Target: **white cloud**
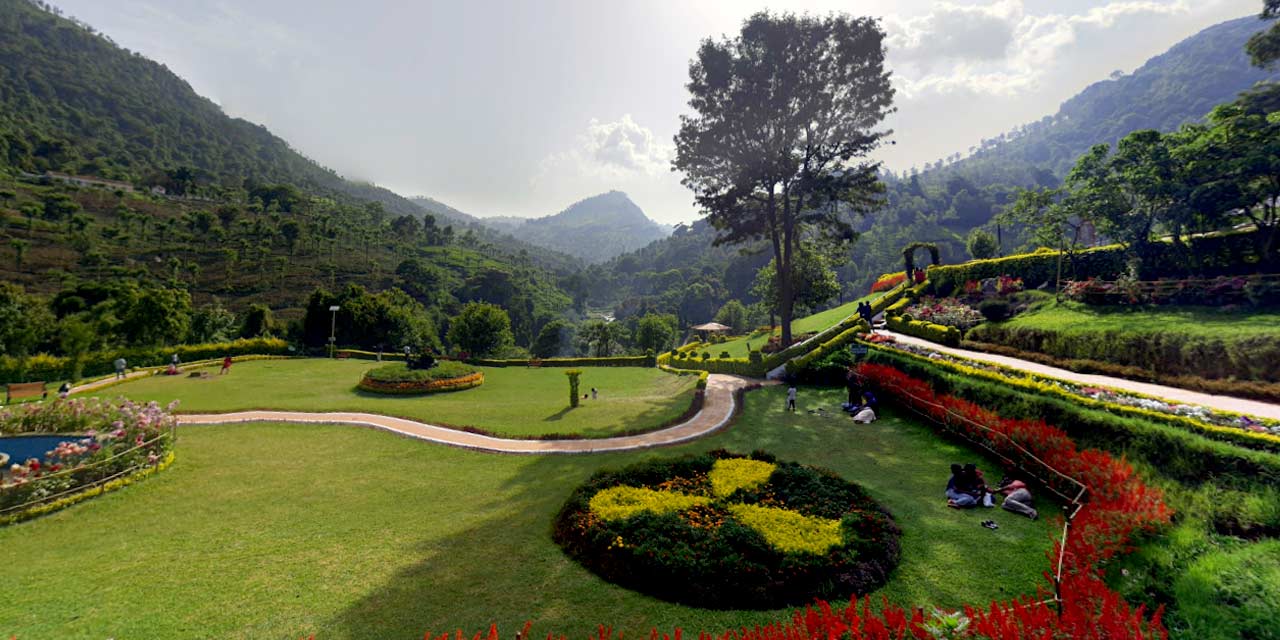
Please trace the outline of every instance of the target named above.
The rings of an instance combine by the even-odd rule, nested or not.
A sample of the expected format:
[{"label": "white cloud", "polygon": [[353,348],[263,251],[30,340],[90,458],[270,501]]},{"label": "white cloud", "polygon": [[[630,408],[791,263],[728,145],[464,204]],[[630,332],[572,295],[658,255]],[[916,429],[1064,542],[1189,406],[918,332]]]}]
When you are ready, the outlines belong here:
[{"label": "white cloud", "polygon": [[1186,0],[1119,0],[1076,13],[1031,14],[1026,11],[1023,0],[1000,0],[984,6],[964,6],[948,2],[938,3],[927,14],[907,19],[887,18],[889,57],[894,69],[898,88],[906,99],[926,93],[957,94],[1012,95],[1036,87],[1078,42],[1081,32],[1087,29],[1112,29],[1121,19],[1139,16],[1151,17],[1184,14],[1191,10]]},{"label": "white cloud", "polygon": [[536,182],[548,173],[568,171],[584,176],[620,178],[631,178],[662,175],[668,172],[674,147],[659,141],[650,129],[635,122],[629,114],[624,114],[618,121],[602,122],[595,118],[591,119],[585,132],[577,136],[575,148],[550,155],[542,161]]}]

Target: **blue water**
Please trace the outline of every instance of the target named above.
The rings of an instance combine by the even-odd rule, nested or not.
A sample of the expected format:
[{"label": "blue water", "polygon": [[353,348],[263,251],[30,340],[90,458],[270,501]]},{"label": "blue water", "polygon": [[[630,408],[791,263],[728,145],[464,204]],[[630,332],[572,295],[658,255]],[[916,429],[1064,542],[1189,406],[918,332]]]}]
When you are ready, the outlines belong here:
[{"label": "blue water", "polygon": [[31,458],[36,458],[43,461],[47,452],[55,449],[60,442],[80,440],[84,437],[74,434],[62,434],[60,435],[24,435],[0,437],[0,451],[9,455],[9,464],[20,464]]}]

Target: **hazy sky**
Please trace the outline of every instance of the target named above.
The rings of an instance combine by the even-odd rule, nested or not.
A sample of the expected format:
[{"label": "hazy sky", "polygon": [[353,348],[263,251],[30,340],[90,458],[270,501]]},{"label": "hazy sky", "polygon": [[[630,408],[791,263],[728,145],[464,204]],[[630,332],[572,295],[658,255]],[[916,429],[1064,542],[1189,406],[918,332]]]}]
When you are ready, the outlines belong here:
[{"label": "hazy sky", "polygon": [[1054,112],[1063,100],[1116,70],[1129,72],[1176,42],[1212,24],[1261,11],[1261,0],[1022,0],[930,2],[919,0],[870,0],[835,2],[535,0],[425,2],[292,0],[55,0],[59,7],[110,35],[116,42],[167,65],[230,114],[263,124],[302,152],[349,177],[372,181],[406,195],[428,195],[475,215],[547,216],[586,196],[610,189],[624,190],[654,219],[670,223],[697,217],[690,195],[669,168],[672,140],[687,101],[687,67],[701,38],[735,33],[746,16],[759,9],[849,13],[883,17],[899,110],[889,121],[896,144],[878,153],[891,169],[904,170],[968,148],[982,139]]}]

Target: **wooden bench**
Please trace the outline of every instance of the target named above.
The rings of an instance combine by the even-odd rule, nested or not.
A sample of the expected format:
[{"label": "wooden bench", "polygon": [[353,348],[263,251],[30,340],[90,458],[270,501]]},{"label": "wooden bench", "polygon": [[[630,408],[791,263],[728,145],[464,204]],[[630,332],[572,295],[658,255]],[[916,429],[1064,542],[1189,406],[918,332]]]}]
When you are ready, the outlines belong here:
[{"label": "wooden bench", "polygon": [[527,366],[531,368],[540,368],[543,364],[541,359],[534,358],[529,360]]},{"label": "wooden bench", "polygon": [[31,382],[29,383],[11,383],[6,386],[6,405],[16,399],[39,397],[43,399],[47,397],[46,382]]},{"label": "wooden bench", "polygon": [[348,352],[344,351],[338,351],[336,354],[336,359],[349,359],[352,355]]}]

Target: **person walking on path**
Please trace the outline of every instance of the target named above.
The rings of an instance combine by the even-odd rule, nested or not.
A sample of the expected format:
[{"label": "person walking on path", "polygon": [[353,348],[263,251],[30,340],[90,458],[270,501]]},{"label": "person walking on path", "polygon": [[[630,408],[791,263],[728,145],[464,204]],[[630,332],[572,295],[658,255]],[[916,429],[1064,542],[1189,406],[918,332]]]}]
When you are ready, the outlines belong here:
[{"label": "person walking on path", "polygon": [[115,371],[117,380],[124,379],[127,366],[127,361],[123,357],[119,357],[114,362]]},{"label": "person walking on path", "polygon": [[789,388],[787,393],[786,410],[793,413],[796,409],[797,389],[793,383]]},{"label": "person walking on path", "polygon": [[232,357],[228,355],[224,357],[219,375],[228,373],[232,365]]}]

